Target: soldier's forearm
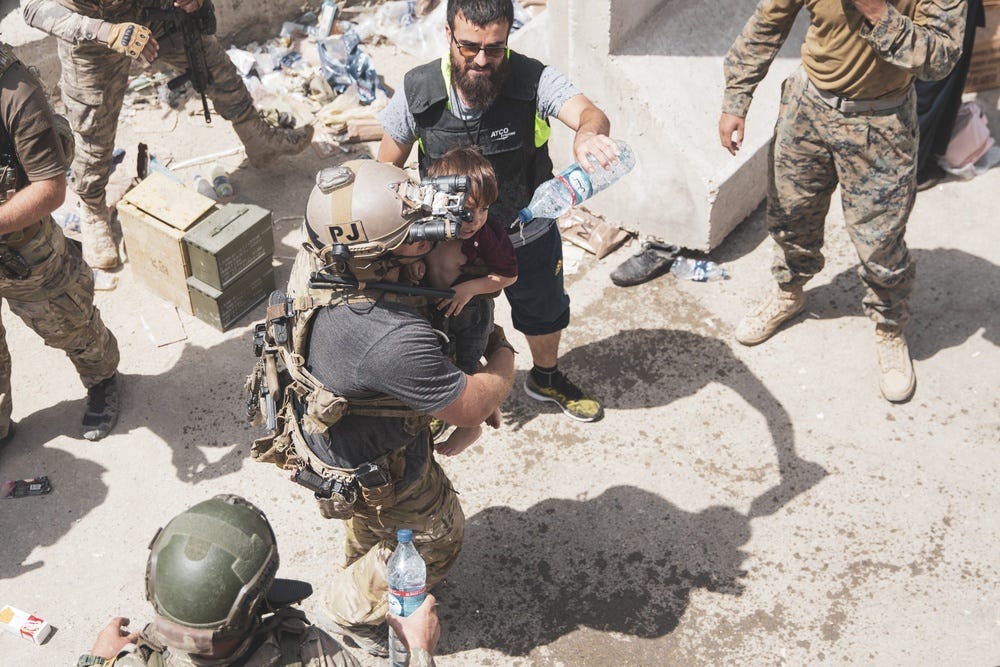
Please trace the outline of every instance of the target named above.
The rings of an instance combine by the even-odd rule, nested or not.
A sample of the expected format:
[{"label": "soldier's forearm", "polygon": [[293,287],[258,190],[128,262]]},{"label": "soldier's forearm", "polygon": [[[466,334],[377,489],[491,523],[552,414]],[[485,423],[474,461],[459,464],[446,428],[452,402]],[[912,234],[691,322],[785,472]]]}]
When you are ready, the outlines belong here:
[{"label": "soldier's forearm", "polygon": [[106,44],[111,24],[98,18],[89,17],[76,13],[52,0],[27,0],[23,4],[23,16],[26,23],[31,26],[61,39],[75,43],[83,41],[99,41]]},{"label": "soldier's forearm", "polygon": [[65,198],[66,182],[65,176],[60,176],[55,178],[32,183],[13,194],[4,204],[0,205],[0,234],[6,234],[18,231],[40,220],[55,211],[63,202]]},{"label": "soldier's forearm", "polygon": [[886,6],[885,14],[876,23],[863,25],[859,33],[872,47],[879,57],[920,79],[929,80],[938,80],[948,75],[961,55],[968,2],[964,0],[954,0],[943,2],[923,0],[918,7],[918,13],[923,15],[922,23],[918,23],[890,5]]}]

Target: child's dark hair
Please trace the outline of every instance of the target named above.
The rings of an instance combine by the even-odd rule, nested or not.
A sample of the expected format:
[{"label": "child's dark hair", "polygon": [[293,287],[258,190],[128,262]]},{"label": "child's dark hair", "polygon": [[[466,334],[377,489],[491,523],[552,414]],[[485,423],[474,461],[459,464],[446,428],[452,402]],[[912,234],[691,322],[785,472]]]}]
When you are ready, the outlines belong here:
[{"label": "child's dark hair", "polygon": [[478,27],[483,27],[493,23],[505,22],[509,28],[513,23],[514,12],[512,2],[508,0],[448,0],[447,9],[447,24],[453,30],[456,15],[461,12],[466,20]]},{"label": "child's dark hair", "polygon": [[428,175],[433,176],[456,175],[464,175],[469,177],[468,198],[480,207],[488,207],[496,201],[499,195],[497,179],[492,165],[482,154],[477,147],[465,146],[453,148],[437,160],[433,161],[428,169]]}]

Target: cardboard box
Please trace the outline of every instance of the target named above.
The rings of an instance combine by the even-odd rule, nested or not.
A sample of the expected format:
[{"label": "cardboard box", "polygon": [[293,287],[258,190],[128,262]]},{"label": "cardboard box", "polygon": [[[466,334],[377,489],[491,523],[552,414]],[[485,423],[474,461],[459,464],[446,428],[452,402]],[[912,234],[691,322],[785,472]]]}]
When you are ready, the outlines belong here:
[{"label": "cardboard box", "polygon": [[0,610],[0,626],[13,633],[31,641],[37,645],[42,644],[51,632],[51,626],[45,621],[39,617],[10,606],[3,606]]},{"label": "cardboard box", "polygon": [[1000,87],[1000,0],[996,2],[985,2],[986,24],[985,28],[977,28],[976,37],[969,70],[964,92],[978,92]]},{"label": "cardboard box", "polygon": [[220,290],[193,276],[187,279],[189,297],[194,315],[203,321],[223,332],[264,299],[268,297],[275,287],[274,274],[270,255],[257,263],[224,290]]},{"label": "cardboard box", "polygon": [[186,232],[215,209],[215,201],[181,185],[154,171],[141,183],[126,194],[117,206],[119,217],[131,267],[139,282],[156,295],[188,312],[192,312],[186,280],[190,273],[186,249],[182,240]]},{"label": "cardboard box", "polygon": [[218,290],[224,290],[252,267],[273,255],[274,247],[271,211],[249,204],[227,204],[190,229],[184,239],[190,264],[190,275]]}]

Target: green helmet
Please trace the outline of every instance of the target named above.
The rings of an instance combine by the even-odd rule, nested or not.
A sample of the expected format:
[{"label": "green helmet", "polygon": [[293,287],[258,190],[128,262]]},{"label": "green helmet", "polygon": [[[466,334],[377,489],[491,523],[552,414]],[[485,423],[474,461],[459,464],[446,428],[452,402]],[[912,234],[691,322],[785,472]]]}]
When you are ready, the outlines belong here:
[{"label": "green helmet", "polygon": [[189,653],[209,653],[217,641],[243,637],[253,629],[261,613],[261,604],[274,579],[279,562],[274,533],[264,514],[250,502],[235,495],[219,495],[194,506],[173,518],[152,540],[146,575],[147,598],[156,611],[155,627],[167,645]]}]

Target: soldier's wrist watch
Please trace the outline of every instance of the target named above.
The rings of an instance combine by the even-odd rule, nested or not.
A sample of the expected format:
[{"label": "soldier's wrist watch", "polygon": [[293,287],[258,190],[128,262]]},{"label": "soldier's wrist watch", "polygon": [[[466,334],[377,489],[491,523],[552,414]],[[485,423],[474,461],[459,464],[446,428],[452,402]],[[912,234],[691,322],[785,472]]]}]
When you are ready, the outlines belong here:
[{"label": "soldier's wrist watch", "polygon": [[108,663],[106,658],[90,654],[85,654],[80,656],[76,664],[76,667],[87,667],[98,666],[102,667]]}]

